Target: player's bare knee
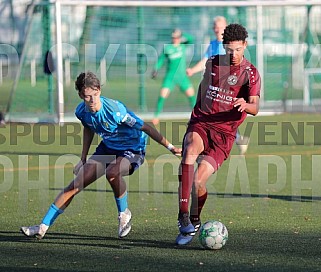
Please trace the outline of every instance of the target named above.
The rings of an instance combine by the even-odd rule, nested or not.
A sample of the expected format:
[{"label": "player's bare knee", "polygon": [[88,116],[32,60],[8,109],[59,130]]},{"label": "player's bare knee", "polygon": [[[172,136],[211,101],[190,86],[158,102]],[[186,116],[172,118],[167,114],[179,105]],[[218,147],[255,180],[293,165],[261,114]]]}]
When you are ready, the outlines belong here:
[{"label": "player's bare knee", "polygon": [[206,182],[205,182],[202,180],[196,180],[195,179],[194,184],[196,191],[201,191],[199,190],[203,191],[206,190]]},{"label": "player's bare knee", "polygon": [[120,175],[119,171],[113,170],[114,169],[107,171],[106,174],[106,179],[110,182],[108,183],[113,183],[119,176]]},{"label": "player's bare knee", "polygon": [[193,164],[196,160],[198,156],[198,149],[196,148],[192,145],[187,145],[184,149],[183,156],[185,160],[192,160],[192,162]]}]

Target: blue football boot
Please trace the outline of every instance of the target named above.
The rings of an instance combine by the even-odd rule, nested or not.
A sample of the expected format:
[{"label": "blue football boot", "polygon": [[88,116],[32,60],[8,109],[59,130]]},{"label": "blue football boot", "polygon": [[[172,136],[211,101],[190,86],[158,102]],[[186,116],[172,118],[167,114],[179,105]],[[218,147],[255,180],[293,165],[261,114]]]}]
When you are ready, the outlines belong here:
[{"label": "blue football boot", "polygon": [[201,225],[201,221],[199,219],[198,221],[192,222],[192,224],[194,227],[194,231],[186,234],[180,233],[177,237],[175,241],[176,244],[179,245],[186,245],[190,243],[199,229]]}]

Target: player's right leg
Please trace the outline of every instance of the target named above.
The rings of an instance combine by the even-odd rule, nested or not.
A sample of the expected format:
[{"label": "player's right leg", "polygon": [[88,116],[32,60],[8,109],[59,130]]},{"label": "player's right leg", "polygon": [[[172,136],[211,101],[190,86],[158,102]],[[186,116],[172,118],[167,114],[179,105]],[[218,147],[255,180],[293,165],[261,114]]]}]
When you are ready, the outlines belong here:
[{"label": "player's right leg", "polygon": [[185,236],[191,233],[195,232],[195,228],[190,220],[189,211],[189,200],[194,180],[194,164],[196,160],[199,155],[204,149],[203,141],[201,137],[198,132],[188,130],[184,138],[183,155],[182,161],[180,166],[179,183],[179,188],[178,192],[179,196],[179,203],[178,226],[180,233],[176,239],[176,244],[182,244],[180,241],[182,236]]},{"label": "player's right leg", "polygon": [[179,233],[179,234],[176,239],[175,243],[178,245],[186,245],[190,243],[191,242],[198,231],[201,225],[201,221],[192,221],[191,219],[191,222],[194,227],[194,231],[189,233],[183,234],[185,233]]},{"label": "player's right leg", "polygon": [[195,173],[194,178],[194,184],[192,192],[192,201],[190,211],[191,211],[190,216],[190,222],[194,227],[194,231],[186,234],[180,233],[176,239],[176,244],[181,245],[186,245],[190,243],[198,231],[201,225],[201,219],[200,215],[203,207],[206,201],[207,197],[206,183],[209,177],[213,174],[214,170],[211,164],[203,160],[199,165]]},{"label": "player's right leg", "polygon": [[95,161],[88,160],[80,170],[74,180],[62,191],[60,193],[52,204],[51,204],[40,225],[38,225],[27,227],[21,227],[20,229],[23,234],[29,237],[35,237],[38,239],[42,239],[51,225],[54,223],[57,218],[69,205],[76,194],[93,182],[98,178],[103,175],[103,166]]},{"label": "player's right leg", "polygon": [[46,233],[49,228],[50,227],[46,225],[42,223],[43,224],[27,227],[21,227],[20,230],[25,236],[30,237],[34,237],[38,239],[42,239]]}]

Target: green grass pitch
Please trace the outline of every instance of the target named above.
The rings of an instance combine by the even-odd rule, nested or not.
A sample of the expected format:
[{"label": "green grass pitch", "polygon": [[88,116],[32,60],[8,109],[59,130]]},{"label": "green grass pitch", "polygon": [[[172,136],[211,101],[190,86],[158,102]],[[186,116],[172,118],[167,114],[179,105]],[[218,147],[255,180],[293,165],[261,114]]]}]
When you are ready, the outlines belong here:
[{"label": "green grass pitch", "polygon": [[[23,236],[19,231],[20,226],[38,224],[57,194],[72,178],[72,163],[76,163],[81,151],[80,134],[66,137],[64,128],[59,126],[8,124],[0,130],[1,151],[0,156],[0,271],[270,271],[321,271],[321,202],[320,183],[321,169],[320,156],[321,152],[319,127],[321,115],[288,115],[249,117],[240,129],[244,132],[252,127],[250,145],[245,157],[238,155],[237,147],[233,147],[230,159],[225,162],[217,174],[213,175],[208,182],[209,196],[202,214],[202,221],[213,219],[222,221],[228,227],[229,239],[225,247],[217,251],[202,249],[196,237],[189,246],[179,247],[174,244],[178,231],[176,223],[177,213],[177,167],[180,160],[152,141],[148,146],[145,164],[135,173],[127,179],[129,192],[129,205],[133,215],[133,227],[128,237],[120,240],[117,236],[117,210],[109,184],[102,178],[78,195],[64,214],[60,216],[43,240],[37,241]],[[180,144],[185,128],[185,119],[163,123],[165,135],[176,144]],[[171,130],[178,124],[179,130]]]}]

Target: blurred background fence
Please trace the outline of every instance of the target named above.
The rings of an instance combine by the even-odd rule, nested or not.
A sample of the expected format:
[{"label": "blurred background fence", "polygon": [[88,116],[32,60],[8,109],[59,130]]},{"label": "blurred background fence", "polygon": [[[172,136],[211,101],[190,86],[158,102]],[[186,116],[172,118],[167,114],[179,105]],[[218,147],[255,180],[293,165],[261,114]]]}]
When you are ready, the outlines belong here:
[{"label": "blurred background fence", "polygon": [[[321,5],[320,1],[89,1],[59,0],[53,1],[1,0],[0,7],[0,85],[2,95],[1,110],[5,111],[8,121],[63,121],[73,115],[74,109],[80,101],[74,88],[73,83],[78,73],[82,71],[92,70],[98,74],[103,84],[103,95],[123,101],[131,109],[142,114],[148,114],[154,111],[165,68],[161,70],[157,80],[152,80],[150,76],[154,65],[165,44],[171,42],[170,35],[173,28],[179,28],[195,37],[194,44],[189,47],[187,53],[187,65],[192,65],[201,59],[210,40],[214,38],[212,27],[214,17],[220,15],[225,16],[229,23],[240,23],[246,27],[249,33],[248,45],[246,56],[260,71],[263,79],[262,102],[262,111],[319,111],[321,104]],[[188,113],[189,109],[187,99],[176,89],[166,102],[164,109],[166,113]],[[202,76],[200,72],[191,78],[196,91]]]}]

